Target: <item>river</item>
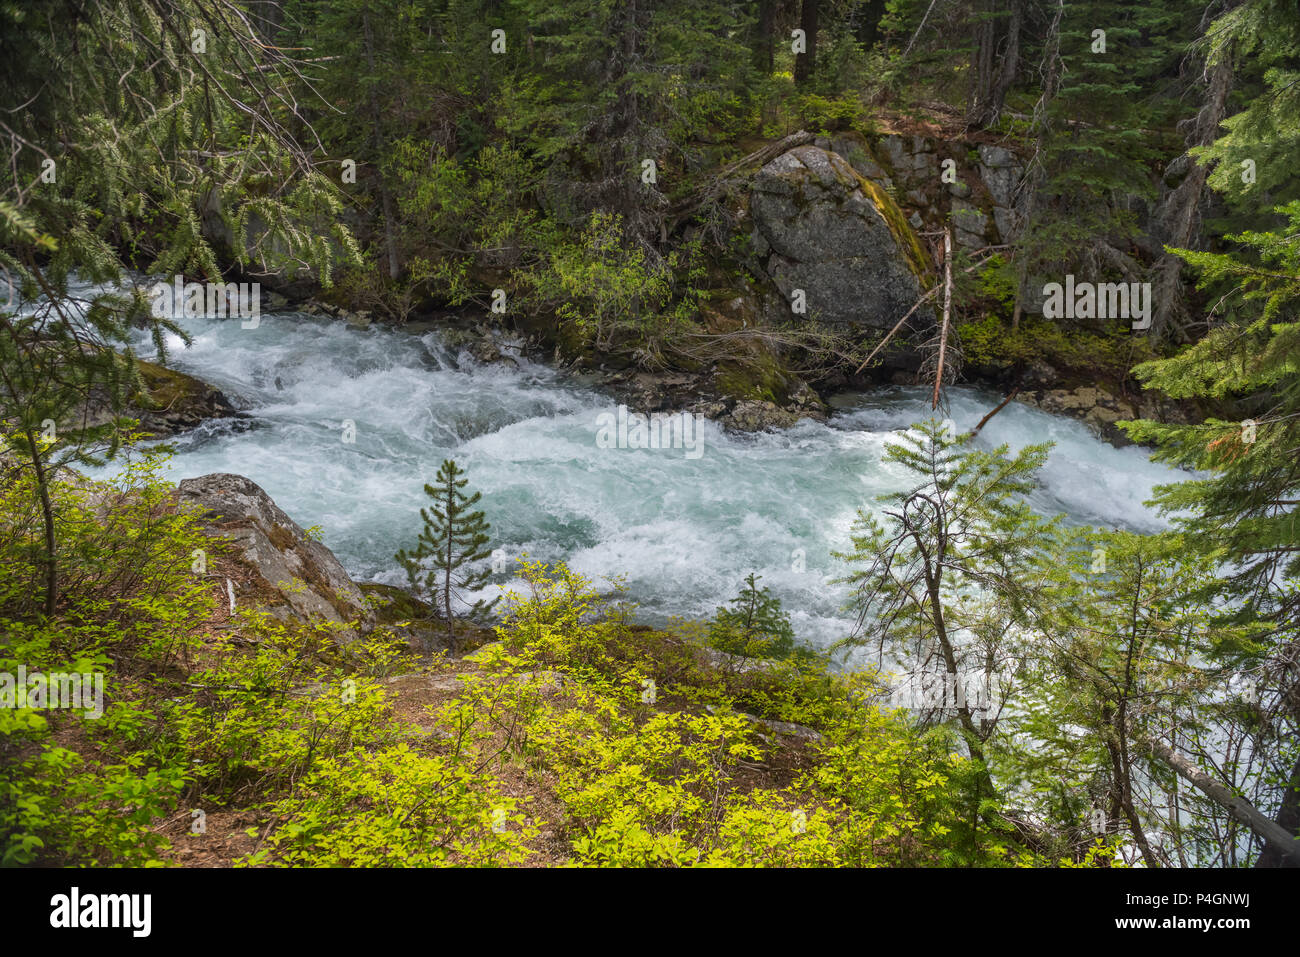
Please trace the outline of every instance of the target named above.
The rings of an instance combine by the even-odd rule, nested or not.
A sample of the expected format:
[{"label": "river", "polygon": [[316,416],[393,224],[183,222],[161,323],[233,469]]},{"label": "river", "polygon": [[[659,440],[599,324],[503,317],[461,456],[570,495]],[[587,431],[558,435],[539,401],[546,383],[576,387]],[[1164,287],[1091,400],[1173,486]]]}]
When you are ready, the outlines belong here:
[{"label": "river", "polygon": [[[615,410],[618,400],[550,368],[517,356],[515,362],[484,364],[448,346],[436,331],[419,334],[285,313],[263,315],[255,330],[229,319],[180,319],[193,344],[170,341],[170,365],[218,386],[251,419],[211,421],[176,441],[169,467],[173,480],[223,470],[256,480],[299,525],[321,527],[324,541],[357,581],[404,582],[392,555],[417,537],[423,485],[449,456],[464,468],[492,527],[492,543],[508,560],[507,572],[495,576],[488,595],[512,586],[516,557],[562,561],[597,581],[621,576],[644,621],[711,615],[752,571],[781,599],[801,640],[821,647],[846,634],[845,588],[827,582],[846,570],[830,553],[846,546],[855,510],[904,485],[905,475],[882,460],[883,446],[903,428],[930,415],[926,389],[896,387],[840,399],[829,423],[803,422],[787,431],[735,435],[704,421],[702,450],[601,448],[596,417]],[[978,445],[1056,443],[1030,503],[1044,514],[1066,513],[1070,521],[1149,531],[1163,524],[1145,504],[1155,486],[1180,474],[1150,461],[1139,448],[1118,449],[1098,439],[1083,424],[1012,403],[980,432]],[[948,413],[960,431],[970,429],[1001,397],[975,388],[950,389]],[[134,346],[144,359],[155,351],[143,333]]]}]

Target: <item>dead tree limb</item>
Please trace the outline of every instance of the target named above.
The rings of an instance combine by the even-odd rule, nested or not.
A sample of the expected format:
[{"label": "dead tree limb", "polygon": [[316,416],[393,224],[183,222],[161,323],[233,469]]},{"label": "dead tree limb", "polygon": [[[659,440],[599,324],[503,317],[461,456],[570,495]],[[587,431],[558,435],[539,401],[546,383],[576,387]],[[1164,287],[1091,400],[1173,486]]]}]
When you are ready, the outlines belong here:
[{"label": "dead tree limb", "polygon": [[1271,845],[1295,862],[1300,863],[1300,841],[1279,824],[1262,813],[1251,803],[1195,766],[1188,758],[1156,739],[1147,739],[1142,742],[1160,760],[1216,803],[1225,808],[1234,819],[1248,827],[1265,842],[1266,846]]},{"label": "dead tree limb", "polygon": [[977,435],[982,429],[993,417],[1010,403],[1020,391],[1020,387],[1016,386],[995,408],[983,417],[972,431],[967,434],[966,438],[972,438]]},{"label": "dead tree limb", "polygon": [[950,319],[952,297],[951,230],[944,230],[944,268],[945,272],[943,313],[934,389],[932,399],[932,410],[937,409],[942,382]]},{"label": "dead tree limb", "polygon": [[901,328],[906,321],[929,299],[937,292],[940,287],[936,286],[922,295],[887,334],[855,371],[855,375],[861,372]]},{"label": "dead tree limb", "polygon": [[670,233],[701,206],[715,198],[722,192],[731,178],[739,172],[755,164],[762,165],[791,149],[810,143],[814,140],[813,134],[806,131],[799,131],[767,145],[737,160],[720,170],[701,188],[672,206],[668,213],[666,232]]},{"label": "dead tree limb", "polygon": [[[872,352],[854,371],[855,375],[861,372],[901,328],[904,323],[926,302],[940,290],[943,286],[935,286],[924,293],[877,345]],[[974,255],[1006,248],[1003,244],[984,247],[975,251]],[[982,259],[964,268],[962,273],[968,273],[984,265],[986,259]]]}]

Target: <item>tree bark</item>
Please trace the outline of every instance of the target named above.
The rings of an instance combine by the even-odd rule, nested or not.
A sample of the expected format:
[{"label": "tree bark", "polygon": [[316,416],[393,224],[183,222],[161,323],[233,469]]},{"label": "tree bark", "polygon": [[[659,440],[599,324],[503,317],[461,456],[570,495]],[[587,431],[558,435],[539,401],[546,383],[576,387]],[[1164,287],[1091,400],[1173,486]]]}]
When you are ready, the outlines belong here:
[{"label": "tree bark", "polygon": [[803,85],[811,81],[815,74],[815,59],[818,29],[820,0],[802,0],[800,15],[800,27],[805,33],[806,52],[796,57],[794,76],[796,83]]},{"label": "tree bark", "polygon": [[[1300,758],[1298,758],[1285,787],[1280,808],[1274,820],[1277,825],[1290,834],[1300,835]],[[1288,854],[1287,848],[1276,842],[1268,841],[1256,862],[1255,867],[1300,867],[1300,856],[1294,853]]]},{"label": "tree bark", "polygon": [[44,605],[44,612],[47,618],[53,618],[57,608],[58,586],[56,541],[53,511],[49,493],[49,477],[41,460],[41,453],[35,433],[29,430],[25,433],[32,451],[32,462],[35,474],[42,511],[45,543],[45,567],[46,575]]},{"label": "tree bark", "polygon": [[1023,198],[1017,203],[1021,226],[1015,258],[1017,281],[1017,292],[1012,321],[1012,329],[1018,328],[1026,297],[1029,267],[1025,233],[1032,224],[1039,190],[1046,179],[1043,157],[1051,130],[1050,107],[1056,95],[1064,68],[1060,53],[1060,27],[1064,11],[1064,0],[1057,0],[1056,9],[1044,43],[1044,51],[1039,72],[1042,79],[1042,92],[1034,107],[1032,125],[1035,132],[1035,149],[1022,180]]},{"label": "tree bark", "polygon": [[967,122],[969,128],[984,128],[997,122],[1005,104],[1005,99],[1015,78],[1019,65],[1020,33],[1024,15],[1023,0],[1011,0],[1004,17],[997,9],[997,0],[992,0],[984,12],[984,16],[975,28],[976,45],[972,60],[972,80],[968,99]]},{"label": "tree bark", "polygon": [[[1152,268],[1154,313],[1151,334],[1162,336],[1173,328],[1185,341],[1189,335],[1180,327],[1186,315],[1186,292],[1182,277],[1183,259],[1162,249],[1166,245],[1181,248],[1195,248],[1200,234],[1202,202],[1209,168],[1192,159],[1189,153],[1183,155],[1192,165],[1183,181],[1166,196],[1156,214],[1161,253]],[[1228,63],[1220,62],[1210,70],[1203,104],[1187,142],[1188,149],[1211,144],[1218,135],[1220,126],[1227,113],[1227,99],[1232,87],[1233,71]]]},{"label": "tree bark", "polygon": [[[395,213],[393,197],[380,173],[378,178],[383,220],[384,240],[390,279],[396,279],[401,271],[394,229]],[[374,149],[376,162],[381,149],[380,126],[382,117],[372,82],[368,94],[368,101],[372,125],[372,145]],[[373,80],[375,73],[375,62],[373,36],[368,12],[363,11],[362,16],[364,47],[368,71]]]},{"label": "tree bark", "polygon": [[938,408],[943,377],[949,327],[953,286],[951,261],[952,253],[951,229],[944,232],[944,261],[945,275],[943,312],[938,357],[932,401],[932,410]]},{"label": "tree bark", "polygon": [[1248,827],[1266,843],[1266,849],[1271,845],[1275,848],[1274,853],[1286,859],[1286,866],[1300,866],[1300,846],[1297,837],[1280,824],[1266,816],[1244,798],[1235,794],[1226,786],[1199,769],[1188,758],[1157,740],[1149,739],[1142,742],[1153,754],[1195,787],[1229,812],[1234,819]]},{"label": "tree bark", "polygon": [[757,36],[754,48],[754,62],[756,67],[763,72],[765,76],[773,72],[775,64],[775,44],[777,0],[759,0],[759,11],[757,23]]}]

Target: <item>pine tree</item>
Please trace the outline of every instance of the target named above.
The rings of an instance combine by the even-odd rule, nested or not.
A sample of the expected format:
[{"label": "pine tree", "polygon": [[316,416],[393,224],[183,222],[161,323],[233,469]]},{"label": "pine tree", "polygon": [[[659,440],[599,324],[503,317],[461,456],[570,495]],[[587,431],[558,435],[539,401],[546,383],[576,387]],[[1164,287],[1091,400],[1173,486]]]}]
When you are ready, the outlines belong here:
[{"label": "pine tree", "polygon": [[[117,450],[128,423],[122,416],[130,394],[142,386],[129,357],[116,354],[133,322],[149,327],[160,355],[173,324],[151,313],[144,292],[79,296],[69,291],[69,279],[112,285],[129,266],[166,277],[179,273],[223,281],[219,252],[246,268],[255,259],[264,274],[310,266],[326,284],[340,250],[355,251],[350,235],[338,219],[338,192],[312,166],[311,156],[281,120],[288,78],[297,77],[295,64],[262,42],[245,19],[221,0],[144,0],[47,6],[37,17],[17,4],[0,4],[0,111],[10,158],[0,179],[0,276],[15,294],[0,307],[0,418],[21,467],[32,471],[44,524],[45,614],[52,615],[58,603],[57,545],[48,483],[59,466],[92,463]],[[82,414],[90,397],[112,414],[112,421],[91,422]],[[212,214],[219,216],[229,243],[218,242]]]},{"label": "pine tree", "polygon": [[709,643],[718,650],[730,655],[745,658],[785,659],[794,652],[794,632],[788,615],[782,610],[780,601],[766,587],[758,588],[758,576],[752,573],[747,576],[738,595],[727,603],[732,607],[719,606],[709,629]]},{"label": "pine tree", "polygon": [[[1106,1],[1084,5],[1061,3],[1053,13],[1045,38],[1035,46],[1040,61],[1041,89],[1032,122],[1035,143],[1022,202],[1023,228],[1015,244],[1015,259],[1021,286],[1016,318],[1032,286],[1051,276],[1057,281],[1070,272],[1100,280],[1138,281],[1145,277],[1147,253],[1138,248],[1143,238],[1139,218],[1142,206],[1157,199],[1151,171],[1159,159],[1173,160],[1183,145],[1172,133],[1174,122],[1185,113],[1178,86],[1165,78],[1176,68],[1194,34],[1198,5],[1185,0],[1156,7]],[[1163,335],[1167,330],[1153,328],[1151,335]]]},{"label": "pine tree", "polygon": [[[930,421],[904,434],[903,442],[886,444],[885,461],[901,466],[916,478],[912,488],[882,497],[883,521],[861,509],[851,534],[851,550],[834,556],[850,564],[850,574],[839,580],[854,587],[851,607],[858,613],[858,628],[840,644],[850,646],[876,645],[879,651],[914,660],[917,674],[937,669],[957,678],[980,673],[990,676],[1001,663],[1014,657],[1014,637],[1027,621],[1047,578],[1040,558],[1059,521],[1044,522],[1024,501],[1046,459],[1049,445],[1031,445],[1010,456],[1005,445],[989,452],[964,448],[952,440],[938,422]],[[982,764],[995,723],[983,719],[968,702],[958,702],[955,716],[971,757]]]},{"label": "pine tree", "polygon": [[[1299,200],[1278,208],[1287,225],[1275,230],[1234,235],[1242,248],[1223,253],[1176,250],[1200,276],[1200,287],[1216,294],[1216,326],[1202,339],[1173,357],[1140,365],[1133,373],[1149,386],[1175,398],[1200,400],[1221,410],[1199,423],[1183,425],[1141,421],[1125,426],[1134,440],[1157,444],[1156,458],[1201,470],[1201,476],[1157,489],[1157,501],[1182,529],[1190,546],[1218,561],[1222,573],[1203,590],[1225,622],[1244,625],[1259,619],[1270,626],[1265,641],[1224,643],[1213,651],[1213,659],[1252,676],[1260,688],[1258,705],[1250,710],[1257,751],[1274,796],[1260,803],[1277,807],[1273,821],[1292,834],[1300,834],[1300,752],[1295,743],[1300,721],[1300,687],[1294,666],[1300,642],[1300,419],[1300,231]],[[1279,866],[1285,856],[1277,842],[1268,842],[1259,863]]]},{"label": "pine tree", "polygon": [[472,511],[482,496],[478,491],[468,496],[462,491],[467,484],[464,471],[452,460],[444,460],[433,483],[424,485],[425,494],[432,500],[432,506],[419,510],[424,525],[414,551],[399,550],[395,559],[405,569],[411,588],[422,596],[430,596],[444,619],[449,647],[456,648],[453,604],[468,605],[465,617],[475,619],[484,617],[496,602],[479,599],[470,604],[463,600],[462,593],[480,589],[491,575],[491,569],[473,567],[490,556],[488,531],[490,527],[482,511]]}]

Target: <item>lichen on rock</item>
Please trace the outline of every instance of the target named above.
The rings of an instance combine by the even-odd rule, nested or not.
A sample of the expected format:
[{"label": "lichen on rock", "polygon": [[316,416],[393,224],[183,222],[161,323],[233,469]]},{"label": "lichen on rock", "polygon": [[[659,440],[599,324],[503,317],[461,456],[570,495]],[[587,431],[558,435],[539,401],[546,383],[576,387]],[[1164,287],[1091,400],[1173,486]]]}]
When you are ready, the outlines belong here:
[{"label": "lichen on rock", "polygon": [[755,245],[766,258],[764,268],[789,305],[802,289],[809,317],[827,324],[855,326],[876,331],[886,331],[915,303],[923,291],[920,276],[926,270],[925,254],[909,223],[884,190],[859,174],[842,156],[814,146],[798,146],[766,164],[756,176],[751,193],[750,210],[756,232]]}]

